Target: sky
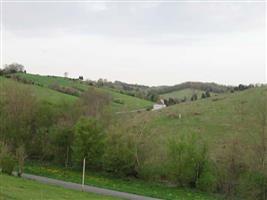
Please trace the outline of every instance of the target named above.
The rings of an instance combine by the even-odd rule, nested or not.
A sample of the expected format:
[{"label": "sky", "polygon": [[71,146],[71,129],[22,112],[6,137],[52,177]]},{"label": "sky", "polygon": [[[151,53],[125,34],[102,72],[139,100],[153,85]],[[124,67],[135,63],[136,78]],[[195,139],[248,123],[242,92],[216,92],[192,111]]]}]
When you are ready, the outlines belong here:
[{"label": "sky", "polygon": [[41,1],[3,0],[2,5],[2,64],[8,64],[16,62],[24,65],[29,73],[48,75],[57,75],[62,76],[67,71],[70,77],[77,77],[81,75],[87,79],[96,80],[100,78],[105,78],[111,81],[119,80],[124,82],[150,85],[172,85],[187,81],[197,81],[214,82],[229,85],[256,83],[266,83],[266,3],[262,1],[253,1],[245,2],[241,0],[215,1],[216,0],[196,1],[185,0],[181,1],[106,1],[63,1],[57,0]]}]

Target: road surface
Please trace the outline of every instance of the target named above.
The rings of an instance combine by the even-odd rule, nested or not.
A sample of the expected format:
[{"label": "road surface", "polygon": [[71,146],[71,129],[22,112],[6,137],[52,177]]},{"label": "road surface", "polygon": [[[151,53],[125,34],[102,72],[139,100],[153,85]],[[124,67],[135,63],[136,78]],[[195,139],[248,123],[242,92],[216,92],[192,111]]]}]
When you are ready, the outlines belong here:
[{"label": "road surface", "polygon": [[81,184],[73,183],[59,180],[45,177],[28,174],[23,174],[22,177],[24,178],[33,180],[44,183],[49,184],[61,186],[65,188],[77,190],[82,191],[104,195],[122,198],[122,199],[137,200],[159,200],[159,199],[132,194],[129,193],[116,191],[108,189],[105,189],[97,187],[85,185],[83,189],[82,188]]}]

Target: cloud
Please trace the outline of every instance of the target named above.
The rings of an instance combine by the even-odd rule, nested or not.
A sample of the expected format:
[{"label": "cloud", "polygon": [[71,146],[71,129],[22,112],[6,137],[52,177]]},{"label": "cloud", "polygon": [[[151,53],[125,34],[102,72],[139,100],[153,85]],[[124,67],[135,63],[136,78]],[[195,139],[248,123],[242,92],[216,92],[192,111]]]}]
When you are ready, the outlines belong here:
[{"label": "cloud", "polygon": [[265,23],[265,11],[261,4],[245,3],[232,4],[200,3],[167,3],[153,4],[133,3],[95,2],[83,3],[34,3],[30,4],[18,3],[4,5],[4,63],[17,62],[24,64],[30,72],[36,73],[61,75],[67,70],[71,76],[76,77],[81,74],[90,79],[107,78],[111,80],[116,80],[153,85],[172,84],[188,80],[211,81],[231,84],[257,82],[263,82],[265,78],[265,42],[266,38]]}]

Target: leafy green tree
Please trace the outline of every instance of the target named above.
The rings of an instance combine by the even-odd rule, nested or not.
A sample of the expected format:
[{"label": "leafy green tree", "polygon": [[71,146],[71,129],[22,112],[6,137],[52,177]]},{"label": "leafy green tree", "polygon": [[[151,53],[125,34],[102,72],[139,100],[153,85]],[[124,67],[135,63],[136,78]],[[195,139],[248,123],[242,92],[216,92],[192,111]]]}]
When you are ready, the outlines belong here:
[{"label": "leafy green tree", "polygon": [[202,93],[201,97],[202,99],[206,98],[206,94],[204,93]]},{"label": "leafy green tree", "polygon": [[168,145],[169,149],[168,153],[169,161],[170,178],[177,182],[181,186],[186,186],[195,187],[199,179],[202,175],[207,159],[207,148],[205,144],[198,138],[194,135],[187,136],[183,136],[175,140],[170,140]]},{"label": "leafy green tree", "polygon": [[191,101],[196,101],[198,98],[197,94],[195,93],[194,93],[191,98]]},{"label": "leafy green tree", "polygon": [[131,135],[121,133],[120,130],[113,130],[108,134],[105,147],[105,152],[103,162],[104,160],[104,167],[106,171],[111,172],[117,175],[122,176],[132,175],[136,175],[136,168],[137,162],[136,157],[135,146],[134,142],[130,136]]},{"label": "leafy green tree", "polygon": [[102,126],[99,122],[99,121],[94,118],[86,118],[84,117],[79,120],[75,126],[74,131],[74,141],[73,148],[76,161],[79,163],[84,159],[82,158],[86,158],[87,163],[87,167],[93,168],[96,167],[101,167],[102,158],[103,152],[104,139],[105,135],[104,130]]},{"label": "leafy green tree", "polygon": [[211,96],[210,92],[209,91],[208,89],[205,93],[205,95],[207,98]]}]

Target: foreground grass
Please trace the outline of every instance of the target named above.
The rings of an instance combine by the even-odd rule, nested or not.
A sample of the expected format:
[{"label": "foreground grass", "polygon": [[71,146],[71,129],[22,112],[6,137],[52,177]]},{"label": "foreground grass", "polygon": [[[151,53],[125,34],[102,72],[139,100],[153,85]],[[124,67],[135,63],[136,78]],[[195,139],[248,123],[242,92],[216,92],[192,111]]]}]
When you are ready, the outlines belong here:
[{"label": "foreground grass", "polygon": [[48,185],[44,184],[33,181],[20,178],[16,177],[8,176],[0,173],[0,200],[14,200],[12,199],[21,200],[39,200],[43,199],[48,200],[70,200],[74,199],[85,200],[114,200],[119,198],[109,197],[90,193],[86,193],[78,191],[66,189],[62,188],[63,187]]},{"label": "foreground grass", "polygon": [[[185,189],[180,189],[173,187],[168,187],[162,184],[150,183],[143,181],[131,178],[125,179],[120,179],[107,174],[103,174],[92,172],[86,172],[85,184],[110,189],[142,195],[147,196],[164,199],[175,200],[211,200],[218,199],[217,197],[203,193],[191,190]],[[34,164],[28,164],[25,169],[25,173],[29,173],[48,177],[77,183],[81,183],[81,173],[77,171],[49,165],[41,165],[36,163]]]}]

